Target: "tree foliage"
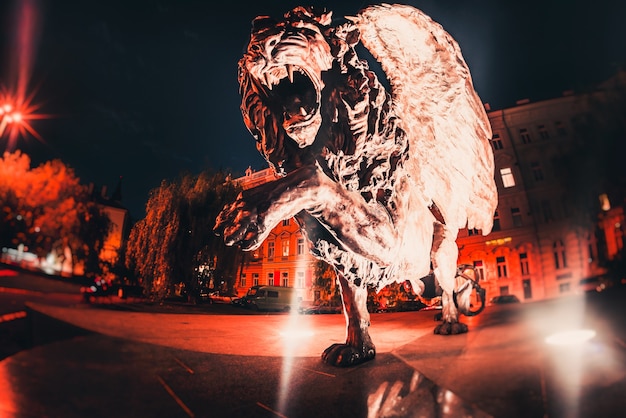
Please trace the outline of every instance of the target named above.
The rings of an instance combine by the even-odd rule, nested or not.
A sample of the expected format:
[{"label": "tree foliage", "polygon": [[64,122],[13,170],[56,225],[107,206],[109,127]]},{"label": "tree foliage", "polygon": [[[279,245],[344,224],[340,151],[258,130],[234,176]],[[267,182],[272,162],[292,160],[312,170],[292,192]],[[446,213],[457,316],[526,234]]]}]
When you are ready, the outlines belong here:
[{"label": "tree foliage", "polygon": [[82,185],[72,169],[59,160],[48,161],[32,169],[29,155],[17,151],[13,153],[5,152],[0,161],[0,206],[1,210],[0,237],[0,246],[14,248],[21,244],[42,259],[52,252],[63,259],[65,247],[70,247],[73,261],[85,262],[86,268],[97,273],[99,268],[98,257],[110,226],[108,218],[90,198],[87,187]]},{"label": "tree foliage", "polygon": [[329,264],[322,260],[317,260],[315,266],[315,278],[313,283],[313,287],[320,292],[320,299],[327,300],[336,303],[341,303],[341,293],[335,270]]},{"label": "tree foliage", "polygon": [[222,239],[213,233],[216,218],[224,205],[234,200],[239,191],[238,187],[230,181],[225,173],[207,171],[195,176],[186,173],[174,182],[163,181],[159,187],[151,191],[146,206],[146,217],[135,224],[131,230],[126,253],[127,268],[135,272],[152,298],[161,299],[165,297],[173,286],[181,282],[192,291],[197,287],[197,277],[195,273],[199,266],[210,265],[217,279],[227,281],[232,288],[234,280],[240,252],[237,248],[226,247]]}]

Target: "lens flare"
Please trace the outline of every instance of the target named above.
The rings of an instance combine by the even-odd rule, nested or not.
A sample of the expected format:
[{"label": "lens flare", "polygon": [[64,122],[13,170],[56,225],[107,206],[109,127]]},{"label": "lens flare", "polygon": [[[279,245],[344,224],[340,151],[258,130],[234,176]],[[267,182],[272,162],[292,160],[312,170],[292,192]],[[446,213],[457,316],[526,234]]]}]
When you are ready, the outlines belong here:
[{"label": "lens flare", "polygon": [[21,98],[17,95],[9,93],[5,88],[0,94],[0,138],[7,138],[7,144],[6,149],[12,152],[16,147],[18,138],[25,138],[30,135],[45,144],[45,140],[40,135],[30,122],[34,120],[53,118],[53,115],[36,113],[41,104],[33,104],[33,99],[35,92],[31,93],[28,97]]},{"label": "lens flare", "polygon": [[596,333],[594,330],[584,329],[565,331],[553,334],[545,338],[545,343],[552,345],[567,346],[578,345],[583,344],[595,337]]},{"label": "lens flare", "polygon": [[36,113],[41,106],[32,102],[37,88],[27,94],[31,80],[31,76],[37,42],[39,37],[39,10],[36,0],[21,0],[15,2],[14,13],[11,20],[12,28],[16,33],[9,38],[14,41],[9,49],[14,53],[9,61],[11,65],[9,81],[10,88],[4,87],[0,90],[0,139],[7,138],[6,150],[13,151],[16,147],[18,138],[31,136],[44,143],[42,136],[36,131],[30,121],[40,119],[46,119],[53,116]]}]

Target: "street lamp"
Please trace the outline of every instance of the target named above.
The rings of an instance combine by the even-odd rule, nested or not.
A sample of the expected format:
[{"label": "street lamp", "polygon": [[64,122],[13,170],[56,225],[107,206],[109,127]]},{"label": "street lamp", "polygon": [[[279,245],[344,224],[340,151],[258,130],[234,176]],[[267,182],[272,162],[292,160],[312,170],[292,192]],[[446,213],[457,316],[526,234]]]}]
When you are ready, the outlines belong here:
[{"label": "street lamp", "polygon": [[[2,136],[7,125],[16,121],[22,120],[21,113],[17,113],[13,112],[13,106],[8,103],[4,103],[0,108],[0,117],[2,117],[0,124],[0,136]],[[17,119],[16,117],[17,114]]]},{"label": "street lamp", "polygon": [[29,121],[30,120],[51,118],[49,115],[34,113],[40,107],[31,103],[32,99],[32,95],[21,100],[17,100],[10,95],[6,93],[0,97],[0,137],[8,135],[9,144],[10,148],[16,141],[18,136],[25,137],[28,133],[40,141],[44,142],[43,138],[32,126]]}]

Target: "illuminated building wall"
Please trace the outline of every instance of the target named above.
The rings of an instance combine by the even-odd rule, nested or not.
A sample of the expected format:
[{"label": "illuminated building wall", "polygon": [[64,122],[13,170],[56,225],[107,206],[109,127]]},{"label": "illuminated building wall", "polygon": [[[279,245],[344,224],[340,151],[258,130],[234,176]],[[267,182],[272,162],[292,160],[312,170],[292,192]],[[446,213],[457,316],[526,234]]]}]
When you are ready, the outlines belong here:
[{"label": "illuminated building wall", "polygon": [[[494,132],[492,142],[496,167],[495,178],[499,193],[499,203],[494,219],[494,229],[487,237],[475,230],[460,230],[457,242],[459,246],[459,263],[473,264],[478,268],[482,278],[481,285],[486,288],[488,298],[502,294],[515,294],[524,302],[576,293],[580,279],[603,272],[599,264],[602,258],[611,259],[623,248],[624,212],[621,206],[602,212],[598,205],[599,223],[579,211],[571,194],[576,192],[561,165],[580,140],[579,122],[595,111],[594,105],[607,93],[601,89],[590,94],[578,95],[567,93],[560,97],[538,102],[520,101],[514,107],[487,112]],[[243,270],[244,280],[240,282],[240,293],[256,283],[254,277],[258,278],[258,284],[267,284],[271,276],[275,282],[282,285],[282,278],[287,274],[289,286],[296,287],[295,274],[305,275],[303,300],[311,300],[311,282],[315,269],[315,260],[309,255],[295,254],[296,241],[303,238],[294,220],[290,220],[286,225],[278,225]],[[245,187],[251,187],[274,178],[270,169],[254,173],[250,171],[238,180]],[[289,254],[283,255],[284,241],[289,240]]]},{"label": "illuminated building wall", "polygon": [[111,197],[107,196],[107,189],[105,185],[101,188],[99,193],[95,193],[93,183],[89,187],[92,200],[97,203],[110,220],[110,228],[102,249],[99,255],[100,260],[109,263],[114,264],[118,261],[119,255],[119,251],[126,239],[128,238],[130,225],[129,212],[122,204],[121,187],[121,177]]},{"label": "illuminated building wall", "polygon": [[[252,285],[268,285],[294,287],[298,296],[304,301],[314,301],[313,281],[317,260],[310,255],[308,242],[303,235],[297,222],[293,219],[288,219],[283,221],[272,230],[269,236],[257,250],[245,253],[244,266],[236,283],[236,289],[239,294],[244,294]],[[247,171],[246,175],[235,180],[245,189],[270,181],[276,177],[270,168],[256,172]]]},{"label": "illuminated building wall", "polygon": [[480,265],[488,297],[503,294],[513,294],[526,301],[555,297],[578,292],[580,279],[603,272],[599,262],[616,256],[619,245],[623,245],[623,208],[602,214],[604,222],[594,221],[593,214],[601,212],[600,208],[579,208],[581,200],[575,183],[563,166],[582,140],[581,125],[596,113],[608,93],[601,88],[589,94],[577,95],[567,92],[561,97],[533,103],[527,100],[519,101],[515,107],[488,112],[493,132],[492,144],[496,166],[495,178],[499,193],[499,203],[494,219],[494,230],[485,238],[477,231],[461,231],[457,240],[460,250],[459,262]]}]

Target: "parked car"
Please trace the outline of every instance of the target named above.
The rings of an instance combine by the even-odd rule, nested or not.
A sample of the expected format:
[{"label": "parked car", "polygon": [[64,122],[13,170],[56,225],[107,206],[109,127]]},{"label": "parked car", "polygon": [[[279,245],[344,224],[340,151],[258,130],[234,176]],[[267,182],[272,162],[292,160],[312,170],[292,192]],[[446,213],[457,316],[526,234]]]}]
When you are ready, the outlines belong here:
[{"label": "parked car", "polygon": [[302,314],[331,314],[342,313],[343,309],[344,308],[340,305],[331,304],[325,301],[318,304],[307,306],[301,307],[298,311]]},{"label": "parked car", "polygon": [[231,300],[231,304],[235,306],[246,308],[247,308],[247,299],[244,297],[236,297]]},{"label": "parked car", "polygon": [[222,292],[217,291],[209,293],[207,299],[208,303],[214,303],[231,304],[234,299],[238,298],[238,295],[233,294],[229,294]]},{"label": "parked car", "polygon": [[426,311],[431,310],[442,310],[442,300],[441,296],[437,296],[437,297],[430,299],[421,299],[425,306],[420,310],[422,310]]},{"label": "parked car", "polygon": [[397,304],[397,311],[405,312],[406,311],[419,311],[427,307],[427,305],[418,299],[414,300],[399,301]]},{"label": "parked car", "polygon": [[490,305],[505,304],[520,303],[520,301],[517,296],[513,295],[500,295],[492,298],[491,299],[489,303]]},{"label": "parked car", "polygon": [[250,288],[244,297],[246,299],[245,306],[253,310],[272,311],[280,311],[287,312],[298,309],[300,301],[295,294],[295,289],[287,287],[272,286],[266,285],[255,285]]},{"label": "parked car", "polygon": [[398,310],[398,304],[394,302],[389,303],[383,303],[377,302],[374,312],[377,313],[386,313],[397,312]]},{"label": "parked car", "polygon": [[143,297],[144,289],[141,285],[134,285],[126,283],[122,283],[118,280],[110,280],[99,277],[96,277],[91,285],[81,287],[80,290],[86,302],[90,302],[91,298],[94,298],[106,296],[117,296],[122,299],[126,299],[128,297]]},{"label": "parked car", "polygon": [[611,287],[613,283],[607,275],[600,275],[586,278],[580,280],[578,290],[583,293],[592,292],[601,292]]}]

